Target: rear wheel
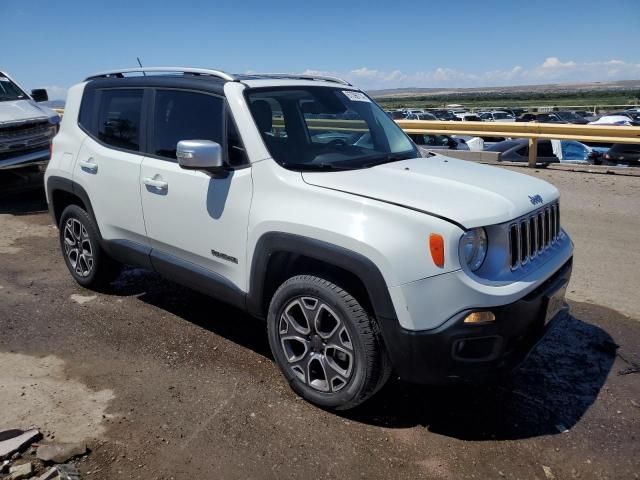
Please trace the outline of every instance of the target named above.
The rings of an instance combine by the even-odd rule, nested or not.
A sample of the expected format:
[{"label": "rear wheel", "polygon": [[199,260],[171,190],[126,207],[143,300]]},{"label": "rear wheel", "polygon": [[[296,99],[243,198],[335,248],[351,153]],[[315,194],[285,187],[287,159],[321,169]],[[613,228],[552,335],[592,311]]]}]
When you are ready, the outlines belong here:
[{"label": "rear wheel", "polygon": [[64,209],[59,222],[59,237],[62,251],[67,267],[77,283],[87,288],[98,289],[102,288],[117,277],[120,271],[120,265],[109,257],[100,246],[98,231],[94,221],[88,213],[77,205],[70,205]]},{"label": "rear wheel", "polygon": [[355,298],[335,284],[315,276],[302,275],[291,278],[281,285],[272,298],[268,316],[268,332],[271,349],[278,365],[294,390],[305,399],[322,407],[343,410],[352,408],[366,400],[384,385],[390,374],[390,366],[375,323]]}]

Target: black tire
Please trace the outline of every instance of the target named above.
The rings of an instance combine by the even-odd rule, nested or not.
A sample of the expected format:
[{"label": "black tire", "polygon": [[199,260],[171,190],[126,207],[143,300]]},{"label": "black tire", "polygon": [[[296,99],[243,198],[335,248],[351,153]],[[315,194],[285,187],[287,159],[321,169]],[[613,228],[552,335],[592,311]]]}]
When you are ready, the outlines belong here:
[{"label": "black tire", "polygon": [[[387,381],[391,372],[391,367],[381,339],[377,323],[353,296],[338,286],[324,279],[309,275],[299,275],[289,279],[278,288],[271,300],[267,320],[269,343],[276,362],[294,391],[305,399],[323,408],[339,410],[345,410],[355,407],[375,394]],[[305,321],[310,330],[309,334],[300,333]],[[342,375],[339,371],[350,373]]]},{"label": "black tire", "polygon": [[[101,290],[117,277],[122,267],[107,255],[101,247],[98,229],[93,219],[87,212],[77,205],[70,205],[64,209],[60,218],[59,227],[59,237],[62,254],[69,271],[77,283],[86,288]],[[76,241],[73,246],[69,245],[71,241]],[[91,257],[89,262],[89,252]]]}]

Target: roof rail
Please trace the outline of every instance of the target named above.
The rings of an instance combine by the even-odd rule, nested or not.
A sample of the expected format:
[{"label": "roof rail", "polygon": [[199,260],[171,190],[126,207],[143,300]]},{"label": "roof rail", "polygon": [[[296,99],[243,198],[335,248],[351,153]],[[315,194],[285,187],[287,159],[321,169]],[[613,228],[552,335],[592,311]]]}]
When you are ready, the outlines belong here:
[{"label": "roof rail", "polygon": [[199,68],[179,67],[144,67],[142,68],[136,68],[120,69],[96,73],[86,78],[85,81],[87,81],[99,78],[114,77],[122,78],[129,73],[139,73],[146,74],[147,72],[154,73],[185,73],[198,75],[211,76],[223,79],[229,81],[236,81],[235,77],[223,71]]},{"label": "roof rail", "polygon": [[257,73],[253,74],[246,74],[247,77],[257,77],[287,79],[314,80],[326,81],[345,85],[352,86],[352,84],[338,77],[318,75],[304,74],[273,73]]}]

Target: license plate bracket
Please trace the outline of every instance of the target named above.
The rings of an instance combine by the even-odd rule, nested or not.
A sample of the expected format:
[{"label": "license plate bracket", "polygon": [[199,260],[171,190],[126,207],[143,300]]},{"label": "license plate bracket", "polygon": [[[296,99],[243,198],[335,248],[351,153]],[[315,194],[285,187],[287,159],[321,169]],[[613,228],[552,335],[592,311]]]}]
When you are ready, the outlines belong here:
[{"label": "license plate bracket", "polygon": [[545,325],[549,323],[565,306],[565,297],[567,286],[567,284],[564,284],[550,295],[547,300],[547,303],[545,319]]}]

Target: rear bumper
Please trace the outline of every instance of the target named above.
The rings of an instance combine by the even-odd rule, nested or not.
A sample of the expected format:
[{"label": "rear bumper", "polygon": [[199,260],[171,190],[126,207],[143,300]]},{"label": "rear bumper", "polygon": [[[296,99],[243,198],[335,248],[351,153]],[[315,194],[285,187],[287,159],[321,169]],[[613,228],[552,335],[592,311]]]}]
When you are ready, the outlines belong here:
[{"label": "rear bumper", "polygon": [[568,284],[572,269],[572,259],[569,259],[562,267],[537,288],[521,299],[506,305],[481,309],[493,312],[496,318],[494,322],[483,324],[464,324],[464,319],[471,310],[458,313],[436,329],[425,331],[413,331],[402,328],[396,320],[384,320],[380,322],[387,350],[398,375],[406,381],[436,384],[457,381],[482,381],[498,375],[515,367],[524,360],[529,352],[543,337],[552,321],[569,312],[567,306],[545,325],[545,320],[549,297]]}]

